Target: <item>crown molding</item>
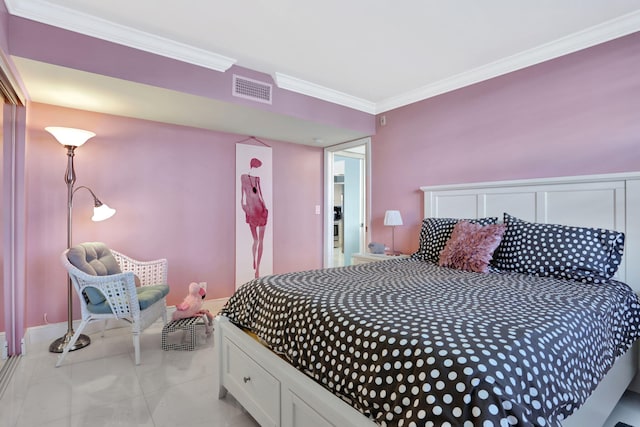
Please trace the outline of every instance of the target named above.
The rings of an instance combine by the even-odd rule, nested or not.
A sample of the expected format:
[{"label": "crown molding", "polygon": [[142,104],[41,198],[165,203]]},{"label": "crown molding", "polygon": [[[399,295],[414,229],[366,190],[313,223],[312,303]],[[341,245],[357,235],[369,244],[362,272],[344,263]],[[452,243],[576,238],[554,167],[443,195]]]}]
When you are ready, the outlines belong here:
[{"label": "crown molding", "polygon": [[[640,30],[640,12],[639,10],[548,43],[413,90],[376,102],[357,97],[278,72],[274,73],[274,79],[278,87],[371,114],[379,114],[496,77],[528,67],[636,32]],[[238,60],[209,51],[144,32],[41,0],[4,0],[10,14],[112,42],[222,72],[227,70]]]},{"label": "crown molding", "polygon": [[377,105],[373,102],[322,86],[278,72],[276,72],[273,77],[278,87],[284,89],[323,100],[367,113],[371,114],[375,114]]},{"label": "crown molding", "polygon": [[383,100],[376,105],[377,114],[398,108],[467,86],[553,59],[627,35],[640,31],[640,11],[631,13],[545,44],[451,77],[403,94]]},{"label": "crown molding", "polygon": [[4,0],[10,14],[83,34],[111,42],[145,51],[217,71],[223,72],[230,68],[237,60],[207,50],[194,47],[189,45],[141,31],[100,18],[60,6],[55,5],[43,0]]}]

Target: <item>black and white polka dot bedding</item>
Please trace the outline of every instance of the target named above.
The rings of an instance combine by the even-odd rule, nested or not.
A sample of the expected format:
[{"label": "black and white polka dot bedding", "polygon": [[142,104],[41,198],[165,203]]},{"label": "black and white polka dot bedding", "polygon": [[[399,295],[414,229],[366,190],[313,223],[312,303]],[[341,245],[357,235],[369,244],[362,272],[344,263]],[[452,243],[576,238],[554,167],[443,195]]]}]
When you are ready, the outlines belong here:
[{"label": "black and white polka dot bedding", "polygon": [[237,325],[252,330],[269,347],[319,383],[382,426],[561,426],[561,421],[582,405],[602,377],[639,336],[640,306],[636,296],[627,285],[615,281],[599,284],[587,284],[545,277],[533,277],[517,273],[483,274],[443,268],[431,263],[413,259],[400,259],[340,268],[268,276],[246,283],[230,299],[221,313]]}]

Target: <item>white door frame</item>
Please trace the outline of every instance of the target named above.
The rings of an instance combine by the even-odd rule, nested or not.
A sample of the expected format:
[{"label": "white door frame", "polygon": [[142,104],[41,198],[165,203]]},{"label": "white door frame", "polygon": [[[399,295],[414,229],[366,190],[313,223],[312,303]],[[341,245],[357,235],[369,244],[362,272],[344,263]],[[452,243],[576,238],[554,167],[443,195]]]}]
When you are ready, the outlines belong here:
[{"label": "white door frame", "polygon": [[3,175],[2,184],[0,189],[3,206],[3,213],[0,217],[1,228],[0,239],[2,245],[3,257],[1,269],[3,277],[0,289],[4,296],[4,304],[0,308],[0,315],[4,316],[5,333],[0,333],[1,358],[25,354],[25,315],[24,310],[26,294],[25,266],[26,262],[26,186],[25,182],[26,146],[26,99],[12,70],[14,69],[10,60],[0,49],[0,114],[2,114],[0,153],[1,171]]},{"label": "white door frame", "polygon": [[370,221],[371,201],[370,192],[371,144],[371,139],[370,137],[347,142],[324,148],[324,196],[324,237],[323,264],[324,268],[333,267],[333,234],[334,214],[333,210],[334,200],[334,154],[354,147],[363,145],[365,146],[364,167],[364,187],[362,204],[364,209],[364,232],[360,235],[362,236],[361,247],[364,250],[369,239]]}]

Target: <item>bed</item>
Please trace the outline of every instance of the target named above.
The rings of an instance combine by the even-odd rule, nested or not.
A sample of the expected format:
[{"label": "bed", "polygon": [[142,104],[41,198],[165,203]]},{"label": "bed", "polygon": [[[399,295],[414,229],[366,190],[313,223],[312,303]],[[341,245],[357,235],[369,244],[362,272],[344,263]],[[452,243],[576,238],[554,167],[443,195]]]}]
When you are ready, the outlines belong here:
[{"label": "bed", "polygon": [[[634,263],[625,261],[637,253],[640,210],[640,175],[608,175],[599,176],[423,188],[425,213],[418,252],[410,258],[347,267],[263,277],[247,283],[234,294],[216,322],[216,346],[219,366],[218,387],[220,398],[229,392],[264,426],[549,425],[600,425],[636,373],[636,353],[632,345],[639,335],[640,308],[634,289],[640,276]],[[491,272],[480,273],[455,265],[459,251],[444,268],[437,258],[448,250],[463,226],[477,233],[498,233],[500,246],[481,267]],[[540,245],[560,253],[556,258],[539,257]],[[594,255],[585,259],[572,253],[577,240],[578,252],[588,251]],[[469,247],[468,233],[462,247]]]}]

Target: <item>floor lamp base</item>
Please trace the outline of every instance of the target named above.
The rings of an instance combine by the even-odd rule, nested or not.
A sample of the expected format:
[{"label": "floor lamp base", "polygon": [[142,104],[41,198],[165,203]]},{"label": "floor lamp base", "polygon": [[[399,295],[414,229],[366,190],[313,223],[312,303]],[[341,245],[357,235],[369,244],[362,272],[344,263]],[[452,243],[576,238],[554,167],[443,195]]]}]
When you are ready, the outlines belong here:
[{"label": "floor lamp base", "polygon": [[[49,347],[49,351],[53,353],[62,353],[65,347],[71,340],[73,336],[73,332],[69,332],[64,336],[53,341]],[[74,351],[83,348],[87,346],[91,343],[91,339],[87,335],[81,334],[76,341],[69,351]]]}]

